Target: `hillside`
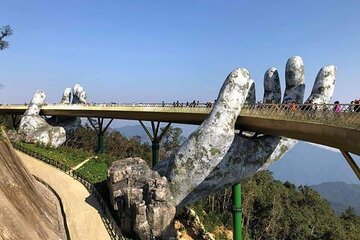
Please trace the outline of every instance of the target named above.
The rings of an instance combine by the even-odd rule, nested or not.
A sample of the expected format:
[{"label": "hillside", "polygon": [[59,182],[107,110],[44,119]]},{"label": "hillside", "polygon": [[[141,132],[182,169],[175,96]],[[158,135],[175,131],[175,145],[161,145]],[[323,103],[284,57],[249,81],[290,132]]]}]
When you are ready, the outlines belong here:
[{"label": "hillside", "polygon": [[29,240],[34,239],[64,239],[62,223],[59,221],[59,217],[56,200],[53,194],[46,188],[35,180],[25,167],[5,137],[0,133],[0,207],[1,211],[0,216],[0,239],[25,239]]},{"label": "hillside", "polygon": [[349,184],[342,182],[327,182],[317,185],[312,185],[311,188],[319,192],[321,196],[329,202],[338,215],[346,210],[349,206],[353,207],[356,214],[360,215],[360,185],[354,184]]}]

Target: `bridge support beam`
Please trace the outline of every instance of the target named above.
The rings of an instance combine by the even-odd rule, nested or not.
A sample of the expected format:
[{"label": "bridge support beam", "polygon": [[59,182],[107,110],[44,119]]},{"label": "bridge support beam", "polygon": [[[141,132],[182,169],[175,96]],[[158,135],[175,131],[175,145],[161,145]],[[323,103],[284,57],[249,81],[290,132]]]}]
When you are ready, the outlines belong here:
[{"label": "bridge support beam", "polygon": [[347,161],[350,166],[360,181],[360,169],[359,167],[348,152],[340,150],[342,154]]},{"label": "bridge support beam", "polygon": [[160,136],[159,134],[160,123],[162,122],[157,122],[155,127],[155,122],[151,120],[152,134],[150,132],[141,120],[139,120],[140,123],[143,128],[150,139],[152,143],[152,167],[153,167],[157,164],[159,160],[159,156],[160,142],[163,137],[170,127],[171,123],[168,123],[165,127],[160,133]]},{"label": "bridge support beam", "polygon": [[104,126],[104,118],[98,118],[96,123],[93,119],[88,117],[87,119],[93,128],[97,133],[97,146],[96,153],[101,154],[105,152],[104,138],[104,134],[110,125],[112,123],[113,119],[109,119],[111,120]]},{"label": "bridge support beam", "polygon": [[241,184],[239,183],[232,186],[233,207],[233,240],[242,240],[242,202],[241,197],[242,199]]}]

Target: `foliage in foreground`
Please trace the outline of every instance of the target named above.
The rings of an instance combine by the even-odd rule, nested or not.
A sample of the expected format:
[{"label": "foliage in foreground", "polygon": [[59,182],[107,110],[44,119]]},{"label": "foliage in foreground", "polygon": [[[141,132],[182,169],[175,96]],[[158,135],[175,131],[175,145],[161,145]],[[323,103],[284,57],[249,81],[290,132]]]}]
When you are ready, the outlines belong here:
[{"label": "foliage in foreground", "polygon": [[[243,183],[243,227],[244,239],[336,239],[353,240],[360,239],[360,217],[355,215],[352,209],[349,209],[339,217],[335,213],[328,202],[322,198],[319,194],[307,186],[302,186],[298,187],[288,182],[283,183],[274,179],[269,171],[264,171],[257,174]],[[231,189],[227,189],[193,205],[208,231],[214,231],[218,225],[223,225],[231,230],[231,210],[232,206],[231,197]]]}]

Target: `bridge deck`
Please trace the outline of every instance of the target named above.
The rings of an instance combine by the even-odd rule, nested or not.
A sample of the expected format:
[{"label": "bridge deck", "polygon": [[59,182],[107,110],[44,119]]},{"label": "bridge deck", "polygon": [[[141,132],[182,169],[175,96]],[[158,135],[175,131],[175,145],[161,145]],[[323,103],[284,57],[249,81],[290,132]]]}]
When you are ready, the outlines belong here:
[{"label": "bridge deck", "polygon": [[[248,105],[243,107],[240,115],[236,122],[236,128],[259,133],[282,136],[325,145],[360,155],[360,113],[351,111],[341,112],[335,112],[327,110],[316,110],[306,108],[302,105],[298,105],[295,109],[291,110],[289,106],[283,105]],[[205,120],[212,108],[200,107],[175,107],[156,105],[115,105],[108,105],[51,105],[43,106],[41,110],[41,114],[51,116],[63,116],[86,117],[107,118],[152,121],[156,121],[199,125]],[[21,115],[28,107],[24,105],[4,105],[0,107],[0,114],[16,114]]]}]

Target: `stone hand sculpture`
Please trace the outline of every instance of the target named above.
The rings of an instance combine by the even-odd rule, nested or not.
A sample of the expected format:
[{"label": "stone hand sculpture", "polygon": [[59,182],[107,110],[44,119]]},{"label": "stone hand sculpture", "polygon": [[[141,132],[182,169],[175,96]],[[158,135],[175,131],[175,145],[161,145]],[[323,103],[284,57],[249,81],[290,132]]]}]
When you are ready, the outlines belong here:
[{"label": "stone hand sculpture", "polygon": [[60,127],[54,127],[48,124],[44,118],[39,115],[41,108],[45,101],[46,96],[44,92],[39,90],[35,94],[32,99],[29,105],[20,122],[18,133],[23,141],[31,143],[37,143],[56,148],[62,144],[66,141],[66,134],[64,128]]},{"label": "stone hand sculpture", "polygon": [[87,97],[86,93],[83,88],[79,84],[75,84],[73,88],[73,95],[72,104],[87,104]]},{"label": "stone hand sculpture", "polygon": [[[214,192],[235,184],[252,175],[257,171],[265,169],[272,163],[280,158],[298,142],[289,138],[273,136],[267,136],[260,139],[248,139],[234,133],[234,122],[238,115],[242,104],[247,103],[255,104],[255,97],[255,89],[246,69],[235,69],[228,77],[221,90],[216,104],[209,117],[188,139],[168,162],[167,170],[164,163],[156,168],[169,179],[175,206],[181,207],[196,201]],[[302,59],[296,56],[291,58],[287,61],[285,74],[286,86],[283,103],[293,102],[299,104],[303,103],[305,86],[304,67]],[[335,83],[336,68],[333,64],[323,67],[318,73],[310,96],[305,103],[314,103],[318,104],[329,103],[333,94]],[[281,104],[281,91],[278,71],[274,68],[270,68],[264,75],[264,92],[263,103]],[[239,102],[232,101],[226,96],[236,96]],[[237,90],[246,88],[250,89],[248,93]],[[247,100],[251,99],[251,102],[243,100],[247,96]]]},{"label": "stone hand sculpture", "polygon": [[[79,84],[75,84],[73,88],[73,92],[71,92],[71,88],[66,88],[63,93],[60,103],[61,104],[67,105],[74,104],[87,104],[87,97],[86,93],[83,88]],[[73,117],[65,117],[67,116],[60,117],[54,116],[49,119],[46,121],[50,124],[56,126],[62,126],[65,130],[67,134],[68,135],[72,134],[76,128],[78,128],[81,124],[81,118]]]},{"label": "stone hand sculpture", "polygon": [[[295,140],[282,137],[270,136],[251,140],[235,134],[235,123],[244,103],[255,103],[255,86],[247,69],[239,68],[231,72],[226,79],[220,91],[216,102],[208,118],[189,137],[171,157],[159,162],[153,169],[166,178],[167,182],[164,186],[169,188],[166,201],[179,208],[196,201],[219,190],[240,182],[245,178],[253,175],[258,171],[267,167],[273,162],[281,158],[290,148],[296,144]],[[286,86],[283,103],[293,102],[298,103],[303,103],[305,86],[304,75],[304,67],[302,59],[296,56],[291,58],[287,61],[285,74]],[[311,94],[306,102],[319,104],[328,103],[331,99],[334,90],[336,70],[336,66],[330,65],[322,68],[317,75]],[[273,67],[265,72],[264,81],[264,94],[263,103],[281,104],[281,91],[278,71]],[[124,199],[125,194],[122,190],[126,184],[119,188],[114,181],[110,186],[110,192],[119,194],[111,200],[114,204],[121,199],[134,209],[138,208],[136,202]],[[159,217],[158,221],[162,221],[164,226],[170,223],[171,216]],[[146,239],[148,232],[136,231],[139,238]],[[143,204],[150,209],[152,203],[145,195]],[[162,229],[153,231],[152,227],[149,231],[155,236],[163,236],[158,234]],[[128,165],[126,174],[130,175],[133,170],[131,165]],[[147,214],[145,219],[149,222],[153,216]],[[146,189],[144,183],[140,189]],[[132,213],[136,222],[136,213]],[[109,174],[115,174],[110,170]]]}]

